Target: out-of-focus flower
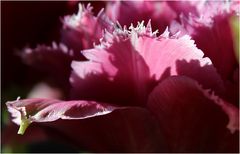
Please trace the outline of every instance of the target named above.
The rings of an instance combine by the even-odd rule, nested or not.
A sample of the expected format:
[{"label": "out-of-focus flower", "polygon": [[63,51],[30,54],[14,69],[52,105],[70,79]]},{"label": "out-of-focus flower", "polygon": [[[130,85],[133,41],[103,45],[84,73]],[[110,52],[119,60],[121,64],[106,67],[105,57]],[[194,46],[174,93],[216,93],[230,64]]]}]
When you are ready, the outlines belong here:
[{"label": "out-of-focus flower", "polygon": [[35,49],[25,48],[20,54],[21,57],[24,62],[25,63],[36,69],[45,73],[49,76],[53,77],[55,81],[63,86],[64,86],[69,83],[68,82],[69,74],[71,70],[70,69],[70,65],[72,60],[80,60],[80,56],[74,53],[74,51],[67,48],[67,46],[61,43],[59,45],[53,41],[52,46],[40,45],[38,45]]},{"label": "out-of-focus flower", "polygon": [[166,1],[111,1],[113,2],[108,2],[106,8],[106,13],[109,17],[109,18],[115,22],[117,22],[117,21],[122,25],[130,26],[131,22],[133,24],[138,24],[136,23],[140,21],[144,21],[147,22],[150,18],[153,25],[153,28],[157,28],[161,34],[162,33],[174,18],[175,20],[178,16],[174,10],[170,7]]},{"label": "out-of-focus flower", "polygon": [[61,91],[60,90],[60,89],[55,88],[51,86],[46,83],[37,83],[39,84],[35,85],[28,95],[27,98],[43,98],[58,99],[62,99],[63,95]]},{"label": "out-of-focus flower", "polygon": [[94,14],[93,16],[92,8],[89,3],[86,8],[83,4],[79,4],[79,9],[78,13],[71,16],[66,16],[62,19],[63,25],[61,32],[61,37],[62,43],[53,42],[52,46],[44,45],[39,45],[33,49],[26,47],[23,51],[19,53],[24,63],[41,71],[47,74],[50,78],[51,82],[59,87],[63,88],[65,95],[68,95],[69,87],[69,76],[71,71],[71,67],[70,65],[72,60],[82,61],[87,59],[80,53],[81,50],[93,47],[93,45],[99,43],[99,40],[102,36],[104,30],[113,31],[114,25],[108,18],[104,13],[102,9],[95,18]]},{"label": "out-of-focus flower", "polygon": [[[79,14],[64,18],[64,23],[69,30],[63,32],[63,41],[70,49],[63,50],[55,44],[47,53],[56,53],[61,54],[63,58],[48,57],[43,56],[41,60],[50,64],[48,69],[61,73],[61,68],[67,69],[65,79],[70,76],[71,91],[67,100],[37,98],[12,101],[6,103],[15,123],[20,125],[19,134],[23,134],[27,128],[33,125],[41,127],[51,137],[60,139],[77,147],[100,152],[152,152],[238,152],[239,116],[239,109],[224,98],[227,88],[221,73],[216,69],[209,57],[204,55],[204,51],[198,49],[189,35],[184,35],[180,32],[172,34],[167,29],[159,36],[152,29],[150,20],[145,27],[143,21],[135,27],[131,25],[128,30],[124,25],[123,29],[119,24],[115,24],[102,12],[96,17],[92,16],[90,6],[86,8],[80,5]],[[133,8],[138,8],[134,11],[145,19],[154,16],[145,16],[145,11],[151,15],[158,10],[152,8],[155,3],[174,8],[166,2],[123,2]],[[124,10],[121,2],[109,3],[110,18],[116,20],[122,16],[116,10]],[[29,57],[31,64],[37,65],[36,60],[36,52]],[[147,10],[142,9],[143,15],[137,10],[147,5]],[[81,61],[74,56],[84,56],[85,61]],[[129,23],[125,15],[121,21]],[[111,12],[110,5],[116,12]],[[47,50],[41,50],[40,55]],[[179,12],[175,10],[174,16]],[[80,54],[79,49],[83,49]],[[66,64],[62,65],[65,60]]]},{"label": "out-of-focus flower", "polygon": [[[238,76],[239,72],[239,68],[235,50],[239,50],[234,47],[235,43],[235,39],[232,26],[231,28],[232,17],[238,18],[239,21],[239,2],[233,1],[225,1],[227,2],[219,1],[206,1],[202,3],[196,3],[192,6],[195,8],[196,12],[195,14],[193,13],[185,15],[182,14],[180,18],[180,23],[173,21],[170,27],[170,31],[175,34],[178,30],[182,35],[187,34],[191,36],[195,40],[197,47],[201,49],[204,52],[205,56],[209,57],[224,81],[226,88],[226,92],[221,96],[230,102],[236,105],[239,103],[239,81]],[[176,4],[181,11],[185,7],[181,7]],[[239,38],[239,34],[237,34]]]}]

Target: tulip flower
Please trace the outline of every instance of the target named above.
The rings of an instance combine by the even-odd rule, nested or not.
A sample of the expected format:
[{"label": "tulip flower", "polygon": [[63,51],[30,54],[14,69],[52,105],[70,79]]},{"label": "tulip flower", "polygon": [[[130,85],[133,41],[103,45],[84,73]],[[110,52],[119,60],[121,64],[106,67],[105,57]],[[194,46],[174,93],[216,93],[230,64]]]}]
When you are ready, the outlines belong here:
[{"label": "tulip flower", "polygon": [[[80,4],[78,15],[68,16],[63,19],[64,28],[62,32],[62,38],[63,44],[53,44],[52,47],[40,46],[33,50],[28,49],[21,55],[29,60],[29,64],[41,69],[45,69],[41,63],[48,65],[47,71],[52,72],[52,76],[57,75],[64,78],[58,78],[70,85],[66,100],[51,97],[47,98],[38,98],[18,99],[14,101],[8,101],[6,104],[14,122],[19,126],[18,134],[29,135],[31,128],[39,128],[44,131],[47,137],[60,140],[64,143],[74,146],[79,149],[85,149],[92,152],[235,152],[239,151],[239,108],[227,97],[229,88],[223,75],[228,71],[222,70],[220,62],[215,64],[215,58],[207,47],[198,47],[199,42],[195,37],[175,21],[175,26],[184,31],[173,32],[173,28],[167,29],[158,36],[158,31],[152,31],[151,19],[146,24],[140,20],[136,26],[129,23],[133,15],[127,20],[128,16],[121,16],[121,11],[125,9],[120,1],[107,4],[107,14],[102,10],[96,17],[91,14],[90,4],[86,8]],[[166,2],[123,2],[127,7],[134,8],[136,14],[144,18],[146,12],[151,15],[159,9],[153,9],[153,4],[158,3],[169,8],[175,8]],[[224,48],[216,57],[222,57],[226,53],[225,48],[230,44],[224,41],[223,44],[213,44],[213,50],[219,46]],[[175,17],[168,20],[167,25],[175,19],[183,19],[178,14],[179,9],[171,9]],[[122,26],[121,21],[130,24],[129,28]],[[207,37],[201,37],[202,40],[207,41]],[[143,12],[139,12],[138,8],[142,8]],[[156,27],[161,26],[154,22]],[[145,11],[143,6],[148,7]],[[211,37],[216,36],[213,32]],[[208,29],[212,31],[213,26]],[[221,40],[216,37],[216,41]]]}]

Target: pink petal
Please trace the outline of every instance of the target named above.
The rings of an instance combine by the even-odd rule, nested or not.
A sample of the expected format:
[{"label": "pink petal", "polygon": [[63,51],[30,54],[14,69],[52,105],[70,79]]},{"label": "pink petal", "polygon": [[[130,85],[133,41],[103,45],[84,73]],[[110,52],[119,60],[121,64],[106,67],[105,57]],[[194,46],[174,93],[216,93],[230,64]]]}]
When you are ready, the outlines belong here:
[{"label": "pink petal", "polygon": [[90,61],[82,62],[78,62],[74,61],[72,64],[73,72],[71,76],[70,81],[73,87],[73,94],[74,98],[91,99],[116,103],[123,103],[127,105],[134,104],[140,104],[145,102],[147,97],[147,93],[149,86],[148,80],[149,76],[149,71],[143,59],[139,54],[134,48],[130,39],[127,36],[126,40],[117,36],[111,36],[113,37],[109,46],[98,46],[93,49],[85,50],[81,53]]},{"label": "pink petal", "polygon": [[234,71],[238,65],[237,60],[234,54],[233,38],[230,25],[230,19],[236,12],[231,7],[236,5],[235,2],[224,2],[218,1],[220,2],[209,2],[205,4],[198,8],[198,12],[201,16],[190,15],[181,17],[181,24],[174,22],[172,24],[170,30],[173,33],[180,31],[185,34],[191,35],[196,42],[198,48],[200,48],[204,53],[204,54],[212,60],[213,64],[223,79],[230,79],[232,76]]},{"label": "pink petal", "polygon": [[[200,27],[196,29],[197,34],[193,35],[193,37],[196,41],[197,44],[199,48],[203,50],[206,55],[206,56],[210,57],[214,65],[217,69],[218,71],[224,79],[231,78],[236,67],[237,64],[238,66],[237,60],[234,53],[233,40],[229,23],[228,18],[229,17],[224,17],[218,16],[214,18],[214,23],[213,27],[209,28],[205,27]],[[208,37],[208,41],[206,41],[206,37]],[[207,36],[205,35],[208,34]]]},{"label": "pink petal", "polygon": [[234,152],[238,151],[239,141],[238,143],[239,123],[239,109],[223,101],[219,98],[208,93],[208,91],[202,89],[197,82],[187,77],[181,76],[176,77],[171,77],[166,79],[157,86],[149,96],[148,104],[148,108],[157,116],[162,129],[172,152]]},{"label": "pink petal", "polygon": [[[92,150],[98,152],[156,152],[165,150],[160,131],[155,119],[152,116],[147,110],[139,108],[116,107],[100,103],[85,101],[64,101],[44,99],[29,99],[25,100],[20,100],[6,103],[13,116],[15,112],[23,115],[36,125],[44,130],[48,135],[50,137],[77,147],[81,149]],[[24,114],[24,110],[27,112]]]},{"label": "pink petal", "polygon": [[221,76],[224,82],[224,84],[226,91],[220,96],[229,102],[238,105],[239,101],[239,88],[238,83],[234,78],[235,70],[238,70],[238,62],[234,52],[234,38],[232,34],[230,22],[231,18],[237,14],[236,8],[240,4],[234,1],[230,1],[228,2],[209,2],[205,4],[198,8],[198,11],[201,16],[197,16],[191,15],[187,17],[182,15],[181,19],[181,23],[173,22],[170,28],[170,32],[174,33],[180,30],[182,34],[187,34],[191,35],[196,42],[198,48],[202,50],[206,56],[210,58],[217,71]]},{"label": "pink petal", "polygon": [[19,125],[22,121],[20,120],[24,119],[29,120],[30,123],[35,122],[48,122],[55,121],[59,119],[81,119],[102,115],[107,114],[118,108],[113,106],[101,103],[99,103],[92,101],[65,101],[50,99],[33,98],[33,99],[18,100],[9,102],[6,103],[8,108],[8,111],[12,114],[13,120],[15,123]]},{"label": "pink petal", "polygon": [[73,95],[78,98],[91,99],[96,99],[102,101],[114,102],[118,102],[123,103],[127,105],[143,102],[146,98],[146,87],[145,87],[148,75],[148,69],[142,58],[138,55],[137,51],[132,48],[130,40],[122,42],[114,42],[111,47],[105,50],[103,49],[92,49],[83,51],[83,54],[90,60],[86,62],[73,62],[72,67],[74,71],[70,79],[71,83],[73,87]]},{"label": "pink petal", "polygon": [[239,16],[240,10],[239,9],[240,5],[240,1],[232,1],[230,6],[230,10],[237,13]]},{"label": "pink petal", "polygon": [[150,69],[151,78],[155,78],[155,80],[161,80],[169,76],[174,75],[184,75],[192,78],[196,80],[204,86],[204,87],[213,89],[220,93],[222,92],[223,88],[223,83],[220,77],[213,66],[209,58],[203,58],[203,52],[196,47],[193,40],[191,40],[189,36],[186,35],[178,38],[170,37],[161,37],[158,39],[154,39],[146,37],[139,37],[138,41],[138,45],[136,46],[136,50],[139,51],[142,56]]},{"label": "pink petal", "polygon": [[211,60],[207,57],[203,57],[204,53],[197,48],[190,36],[186,35],[180,36],[177,34],[170,36],[167,28],[164,33],[159,37],[151,37],[151,33],[144,36],[141,32],[143,28],[147,33],[147,28],[141,25],[136,28],[137,32],[132,31],[131,37],[133,37],[134,33],[138,33],[139,37],[136,37],[133,45],[135,48],[143,58],[149,68],[150,74],[150,78],[156,81],[162,80],[168,76],[177,75],[184,75],[192,78],[201,83],[204,87],[213,89],[219,93],[223,92],[224,88],[223,86],[223,82],[212,64]]},{"label": "pink petal", "polygon": [[70,79],[73,89],[72,93],[74,98],[91,99],[96,99],[100,101],[115,102],[118,100],[121,102],[140,104],[144,104],[147,98],[148,93],[151,91],[155,83],[171,75],[186,75],[196,80],[204,86],[204,87],[214,89],[217,93],[221,93],[224,89],[222,80],[208,58],[203,58],[203,54],[202,51],[196,48],[193,40],[188,36],[179,37],[175,36],[170,37],[167,30],[160,37],[156,37],[156,32],[152,32],[150,23],[145,27],[142,21],[136,28],[131,26],[129,31],[124,28],[123,30],[115,30],[112,34],[107,32],[103,38],[101,44],[93,49],[82,51],[83,55],[90,61],[82,62],[73,62],[72,64],[73,72]]},{"label": "pink petal", "polygon": [[8,102],[6,104],[9,112],[10,112],[13,119],[12,121],[20,126],[18,133],[19,134],[23,134],[28,126],[33,122],[50,122],[55,121],[59,119],[81,119],[88,118],[96,116],[107,114],[118,108],[113,106],[101,103],[99,103],[92,101],[65,101],[50,99],[45,99],[37,98],[33,99],[19,100],[19,97],[16,101]]},{"label": "pink petal", "polygon": [[63,20],[62,39],[63,42],[69,47],[75,50],[75,51],[79,51],[83,49],[87,49],[93,47],[94,43],[96,44],[99,43],[99,40],[102,36],[104,30],[106,29],[110,31],[113,29],[114,24],[108,18],[104,13],[102,9],[95,18],[94,14],[93,16],[92,8],[89,3],[86,7],[84,5],[80,3],[78,13],[71,16],[65,16]]}]

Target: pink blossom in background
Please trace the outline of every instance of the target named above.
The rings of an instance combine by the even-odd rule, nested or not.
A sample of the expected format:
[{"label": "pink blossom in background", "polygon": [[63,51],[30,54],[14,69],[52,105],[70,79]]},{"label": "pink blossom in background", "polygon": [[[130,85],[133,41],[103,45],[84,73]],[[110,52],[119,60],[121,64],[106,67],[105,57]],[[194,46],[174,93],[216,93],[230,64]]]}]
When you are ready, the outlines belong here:
[{"label": "pink blossom in background", "polygon": [[[239,16],[237,7],[240,3],[230,2],[215,2],[203,1],[199,2],[183,1],[155,1],[115,1],[106,3],[106,8],[94,16],[91,5],[79,4],[79,10],[77,14],[72,15],[61,18],[63,25],[61,32],[61,42],[50,45],[39,45],[34,49],[26,48],[19,54],[25,63],[35,68],[46,72],[57,81],[57,89],[42,83],[29,94],[29,98],[10,101],[6,103],[13,122],[20,126],[18,133],[28,136],[39,131],[39,135],[34,135],[32,139],[26,140],[27,143],[36,140],[57,139],[80,150],[85,149],[91,152],[239,152],[239,83],[238,78],[239,64],[235,55],[234,40],[230,17]],[[45,94],[40,90],[45,88]]]},{"label": "pink blossom in background", "polygon": [[232,3],[228,2],[222,2],[206,1],[207,5],[201,4],[197,4],[195,8],[198,12],[198,15],[191,14],[187,15],[182,15],[181,18],[180,23],[173,21],[170,26],[170,30],[173,34],[179,31],[183,34],[191,35],[196,42],[197,47],[203,51],[206,56],[210,58],[223,80],[226,87],[226,91],[223,97],[232,103],[238,106],[239,100],[239,81],[238,77],[239,71],[239,66],[235,52],[240,52],[235,50],[240,50],[234,48],[234,39],[231,24],[233,17],[238,16],[239,20],[239,2],[233,1]]}]

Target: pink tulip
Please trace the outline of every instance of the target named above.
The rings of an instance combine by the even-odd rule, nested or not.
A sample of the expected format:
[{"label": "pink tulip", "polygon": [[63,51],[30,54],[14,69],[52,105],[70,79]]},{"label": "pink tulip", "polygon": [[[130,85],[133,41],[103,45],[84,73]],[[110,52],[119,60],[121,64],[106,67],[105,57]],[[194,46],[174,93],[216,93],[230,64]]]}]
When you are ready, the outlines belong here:
[{"label": "pink tulip", "polygon": [[[54,76],[58,75],[61,80],[66,82],[68,78],[71,86],[67,100],[39,98],[19,99],[6,103],[15,123],[20,125],[19,134],[29,133],[27,127],[41,127],[50,138],[57,138],[68,144],[95,152],[235,152],[239,151],[239,109],[231,100],[228,92],[229,88],[226,84],[228,78],[238,66],[234,60],[231,43],[232,39],[228,25],[226,26],[225,22],[230,14],[220,14],[213,19],[205,18],[214,23],[210,26],[202,23],[197,26],[190,23],[180,23],[172,20],[184,19],[184,14],[188,14],[194,10],[203,13],[199,4],[189,4],[189,10],[181,11],[181,9],[187,6],[177,2],[108,2],[106,14],[102,11],[96,17],[92,15],[90,4],[86,8],[80,4],[78,14],[63,18],[64,29],[62,31],[62,40],[66,45],[53,43],[52,47],[40,46],[35,49],[26,49],[22,56],[30,64],[42,69],[47,69]],[[157,35],[157,31],[152,31],[151,20],[158,27],[164,28],[171,23],[170,32],[167,27],[161,35]],[[131,25],[130,22],[148,18],[148,23],[138,22],[137,26]],[[160,11],[158,7],[168,8],[166,12]],[[120,24],[130,24],[129,28]],[[218,26],[225,28],[217,30]],[[183,12],[181,17],[178,12]],[[220,59],[224,57],[226,62]],[[163,19],[155,22],[158,18]],[[191,27],[190,31],[187,26]]]}]

